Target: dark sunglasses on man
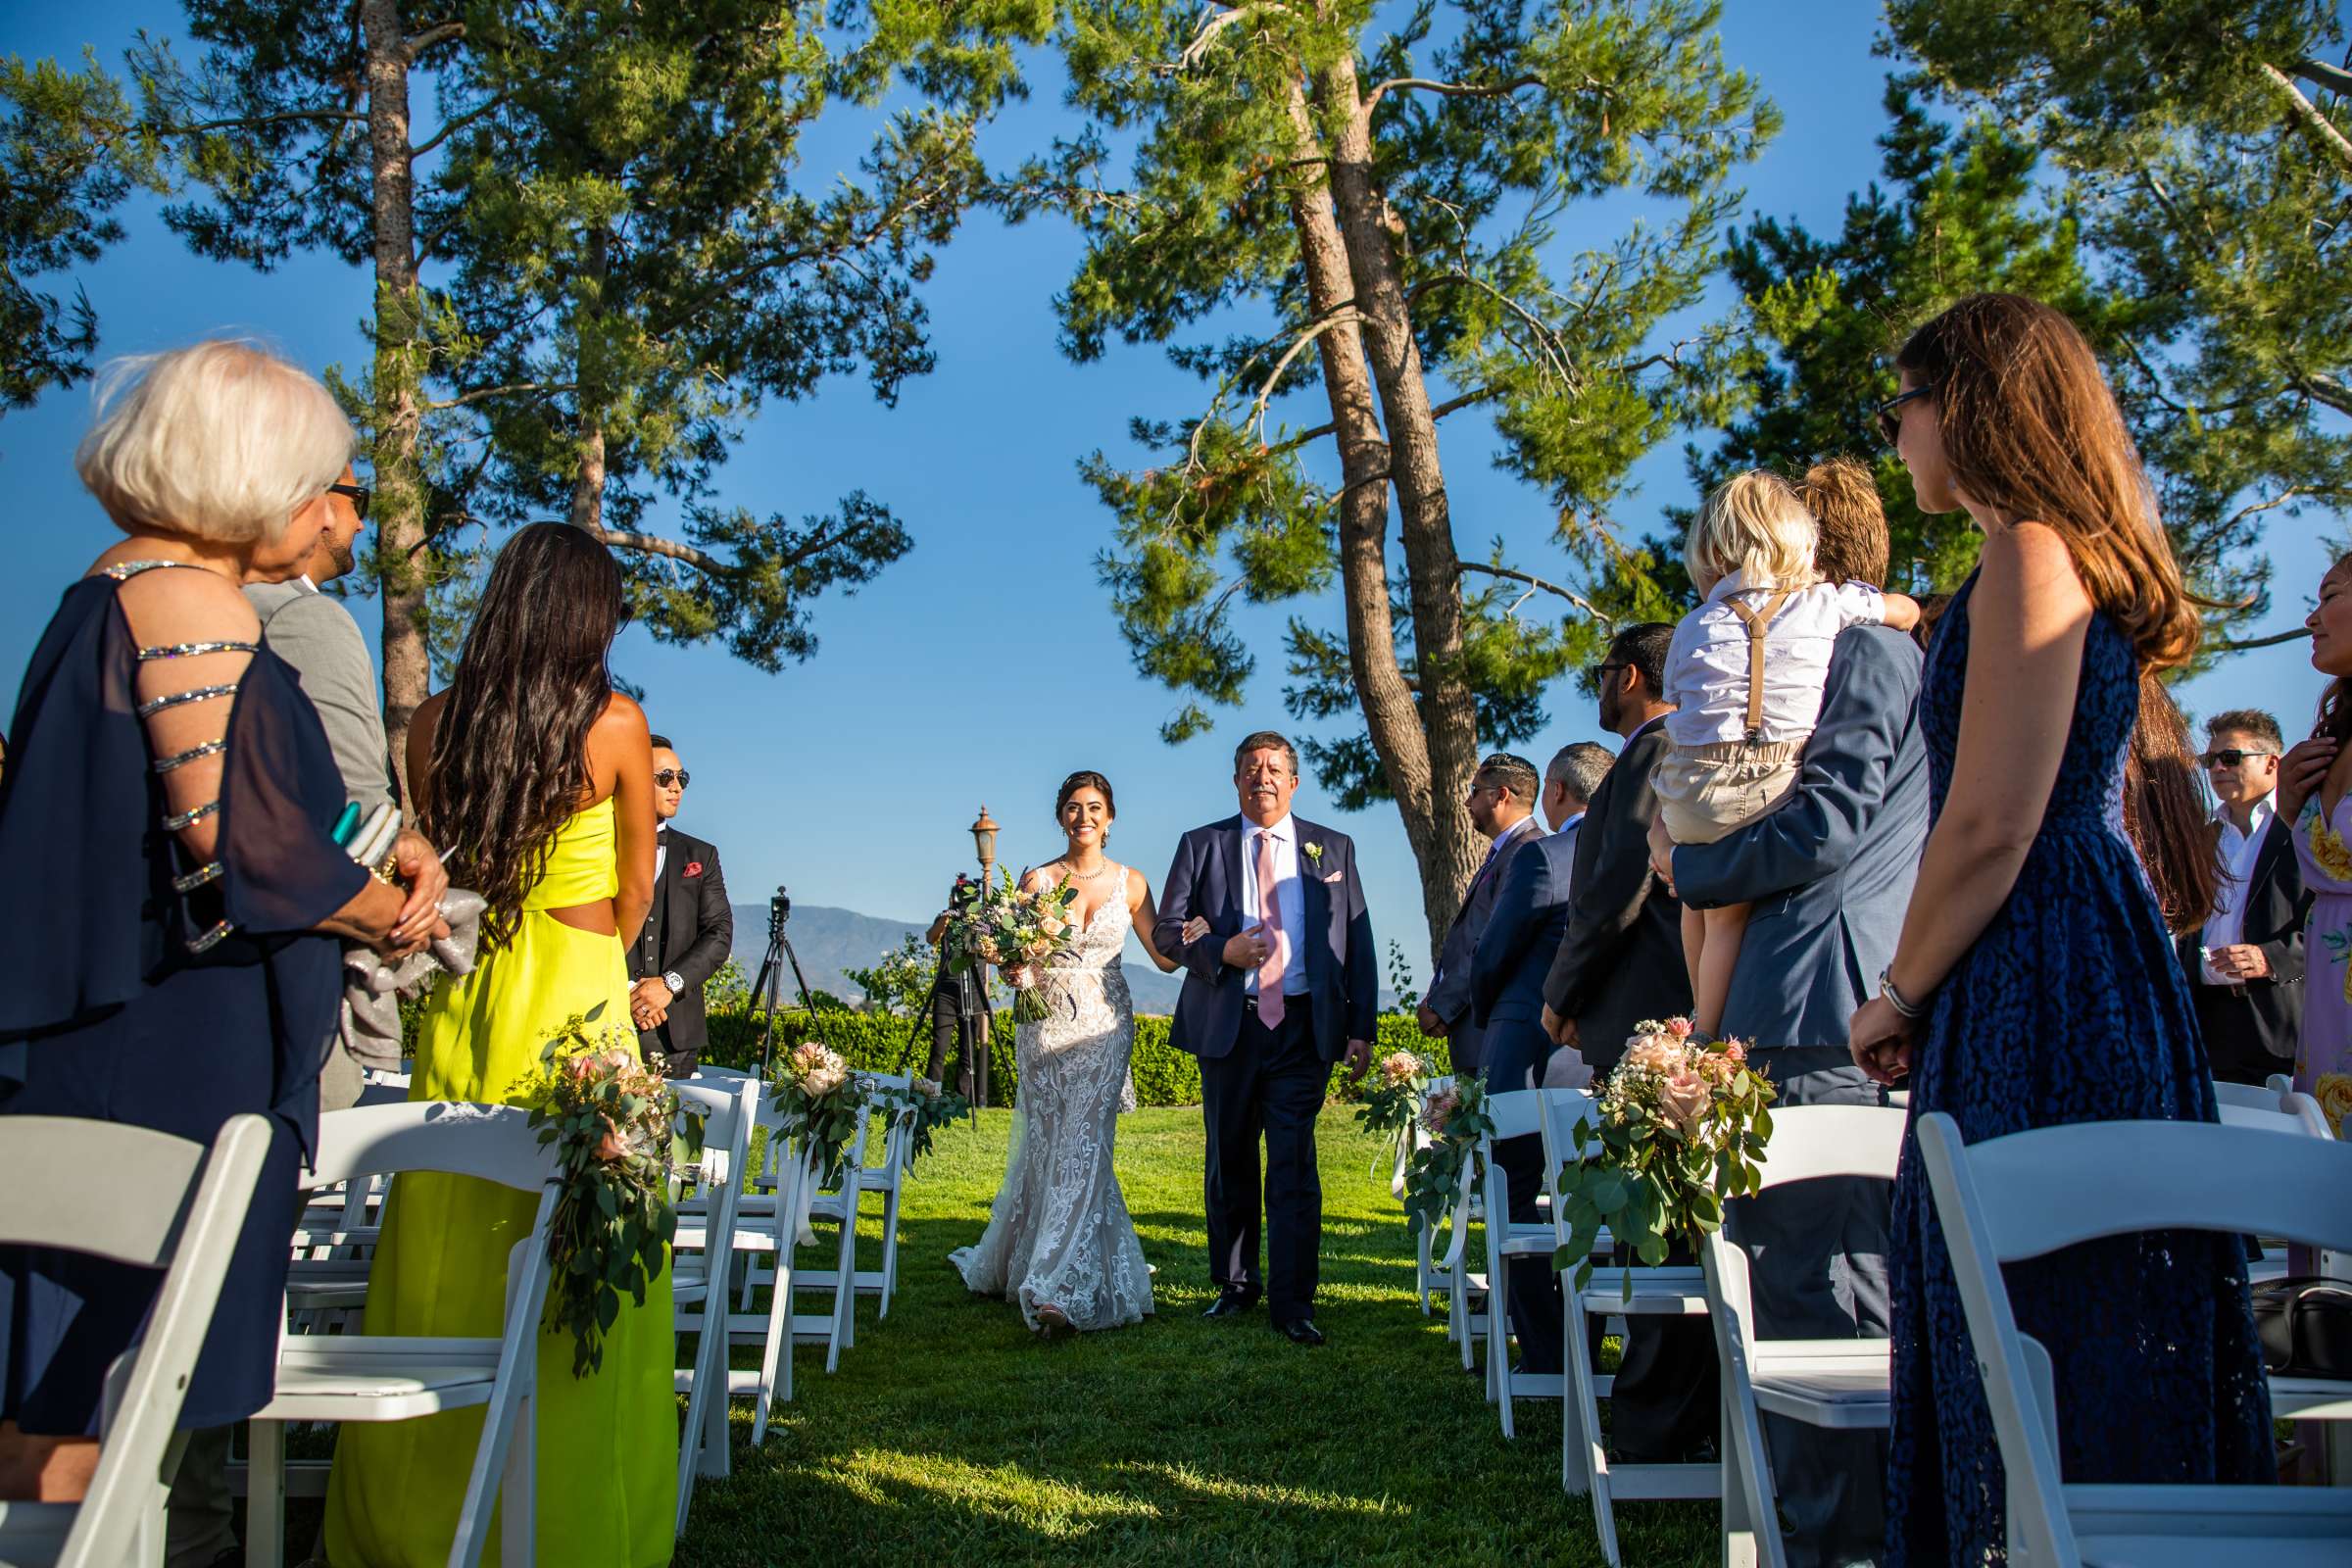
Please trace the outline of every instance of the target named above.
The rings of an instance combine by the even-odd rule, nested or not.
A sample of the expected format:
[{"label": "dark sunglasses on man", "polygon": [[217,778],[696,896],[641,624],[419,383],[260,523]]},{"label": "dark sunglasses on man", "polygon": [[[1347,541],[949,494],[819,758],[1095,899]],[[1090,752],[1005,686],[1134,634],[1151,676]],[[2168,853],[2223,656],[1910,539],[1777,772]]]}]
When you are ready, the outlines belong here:
[{"label": "dark sunglasses on man", "polygon": [[1896,447],[1902,418],[1901,407],[1904,403],[1931,395],[1934,389],[1931,385],[1924,385],[1902,393],[1881,404],[1876,412],[1877,427],[1883,441],[1888,447]]},{"label": "dark sunglasses on man", "polygon": [[690,776],[687,770],[682,768],[676,769],[663,768],[654,771],[653,778],[658,787],[668,788],[674,785],[682,790],[688,785]]},{"label": "dark sunglasses on man", "polygon": [[327,493],[342,495],[350,499],[359,519],[365,522],[369,510],[372,493],[369,488],[352,483],[337,482],[327,486]]},{"label": "dark sunglasses on man", "polygon": [[2266,752],[2226,748],[2203,754],[2198,760],[2202,766],[2211,769],[2218,767],[2235,769],[2248,760],[2278,755]]}]

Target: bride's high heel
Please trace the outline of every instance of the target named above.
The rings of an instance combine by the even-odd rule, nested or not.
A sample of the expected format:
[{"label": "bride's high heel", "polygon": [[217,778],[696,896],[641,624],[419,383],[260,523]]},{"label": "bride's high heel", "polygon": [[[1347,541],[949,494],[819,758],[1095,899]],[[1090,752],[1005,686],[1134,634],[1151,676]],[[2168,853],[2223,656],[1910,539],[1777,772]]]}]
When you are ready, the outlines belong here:
[{"label": "bride's high heel", "polygon": [[1055,1331],[1069,1328],[1069,1322],[1061,1308],[1052,1303],[1044,1303],[1034,1307],[1034,1315],[1038,1323],[1040,1333],[1049,1339]]}]

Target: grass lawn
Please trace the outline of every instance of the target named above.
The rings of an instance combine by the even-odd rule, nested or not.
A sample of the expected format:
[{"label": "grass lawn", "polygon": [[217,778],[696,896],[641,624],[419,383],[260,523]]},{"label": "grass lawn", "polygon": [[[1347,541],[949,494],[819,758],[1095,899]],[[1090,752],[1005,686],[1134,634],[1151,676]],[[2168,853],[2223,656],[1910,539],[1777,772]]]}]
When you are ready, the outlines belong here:
[{"label": "grass lawn", "polygon": [[[1523,1402],[1517,1443],[1505,1443],[1477,1379],[1463,1374],[1440,1320],[1413,1309],[1411,1249],[1376,1147],[1336,1104],[1321,1117],[1325,1227],[1317,1319],[1331,1343],[1302,1351],[1270,1333],[1262,1306],[1240,1323],[1210,1323],[1201,1203],[1202,1132],[1199,1107],[1153,1108],[1121,1118],[1117,1169],[1156,1278],[1157,1316],[1136,1327],[1039,1343],[1009,1305],[968,1296],[945,1254],[979,1238],[1005,1155],[1009,1112],[983,1112],[977,1127],[944,1132],[906,1189],[899,1294],[886,1322],[860,1303],[858,1346],[826,1376],[820,1347],[798,1351],[795,1394],[760,1449],[751,1448],[749,1402],[735,1404],[734,1476],[699,1486],[677,1562],[687,1568],[801,1561],[822,1566],[1051,1562],[1194,1564],[1601,1562],[1588,1501],[1560,1492],[1557,1405]],[[1717,1560],[1713,1503],[1634,1503],[1618,1508],[1627,1562],[1696,1565]],[[878,1257],[878,1222],[868,1219],[860,1262]]]}]

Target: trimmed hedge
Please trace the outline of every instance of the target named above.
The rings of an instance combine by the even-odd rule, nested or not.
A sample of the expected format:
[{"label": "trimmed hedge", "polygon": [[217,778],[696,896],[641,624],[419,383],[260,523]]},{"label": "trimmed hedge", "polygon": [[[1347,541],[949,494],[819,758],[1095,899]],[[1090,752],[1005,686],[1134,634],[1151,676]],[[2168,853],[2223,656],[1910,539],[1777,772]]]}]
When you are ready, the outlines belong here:
[{"label": "trimmed hedge", "polygon": [[[778,1018],[775,1034],[778,1050],[805,1039],[818,1039],[841,1054],[852,1069],[868,1071],[920,1070],[929,1062],[929,1021],[858,1012],[825,1010],[813,1015],[794,1013]],[[1200,1077],[1198,1059],[1168,1044],[1170,1019],[1160,1015],[1138,1015],[1131,1070],[1139,1104],[1185,1105],[1200,1102]],[[730,1010],[709,1016],[709,1041],[701,1059],[715,1065],[756,1069],[760,1042],[758,1022],[743,1011]],[[1002,1107],[1012,1105],[1017,1086],[1011,1014],[1000,1010],[991,1027],[990,1103]],[[1438,1073],[1451,1072],[1445,1041],[1423,1038],[1411,1016],[1385,1013],[1378,1018],[1377,1052],[1416,1051],[1434,1059]],[[1335,1065],[1330,1094],[1335,1098],[1352,1099],[1344,1064]]]}]

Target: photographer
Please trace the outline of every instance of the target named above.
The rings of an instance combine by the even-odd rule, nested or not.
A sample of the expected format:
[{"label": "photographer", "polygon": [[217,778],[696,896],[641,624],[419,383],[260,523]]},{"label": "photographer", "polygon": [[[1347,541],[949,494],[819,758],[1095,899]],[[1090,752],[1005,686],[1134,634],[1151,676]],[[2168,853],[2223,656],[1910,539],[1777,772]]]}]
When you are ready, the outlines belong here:
[{"label": "photographer", "polygon": [[661,1060],[665,1077],[692,1077],[708,1036],[702,987],[731,953],[733,922],[715,847],[673,828],[689,774],[667,737],[651,737],[658,828],[654,902],[638,940],[628,952],[632,1012],[647,1061]]},{"label": "photographer", "polygon": [[[985,971],[951,972],[943,962],[937,968],[927,1006],[932,1022],[933,1040],[925,1076],[936,1082],[946,1083],[943,1072],[950,1054],[957,1050],[959,1018],[966,1020],[967,1048],[962,1051],[955,1088],[974,1107],[987,1104],[990,1014],[985,986]],[[940,948],[951,917],[979,897],[980,886],[959,872],[952,890],[948,907],[935,918],[924,939],[933,947]]]}]

